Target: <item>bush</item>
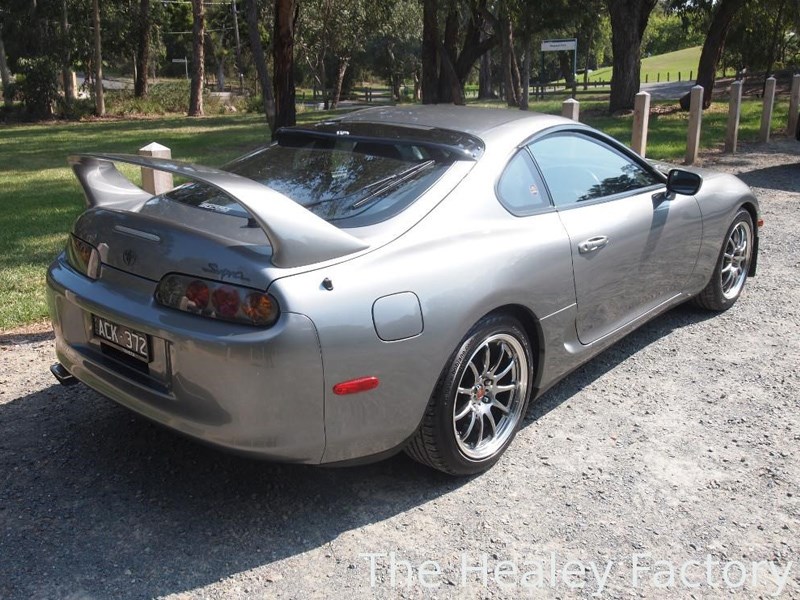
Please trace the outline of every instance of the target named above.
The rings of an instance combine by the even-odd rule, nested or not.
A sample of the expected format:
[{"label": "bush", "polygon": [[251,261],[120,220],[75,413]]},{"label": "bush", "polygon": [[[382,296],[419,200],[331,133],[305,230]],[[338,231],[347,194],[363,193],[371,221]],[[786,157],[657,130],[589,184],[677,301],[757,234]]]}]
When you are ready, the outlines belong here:
[{"label": "bush", "polygon": [[33,119],[45,119],[53,117],[55,107],[59,100],[58,82],[59,66],[56,61],[49,57],[21,58],[19,64],[20,73],[17,80],[17,89],[24,104],[27,115]]}]

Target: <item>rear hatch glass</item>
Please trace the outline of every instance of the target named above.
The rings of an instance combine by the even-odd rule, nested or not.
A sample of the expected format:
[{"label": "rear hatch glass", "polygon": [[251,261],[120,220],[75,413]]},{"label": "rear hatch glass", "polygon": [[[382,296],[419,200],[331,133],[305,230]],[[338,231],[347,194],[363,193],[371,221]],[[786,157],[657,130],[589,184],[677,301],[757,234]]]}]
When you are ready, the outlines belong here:
[{"label": "rear hatch glass", "polygon": [[[266,147],[226,166],[226,170],[259,182],[285,195],[327,221],[339,227],[357,227],[375,224],[396,215],[420,196],[442,176],[452,162],[446,155],[424,145],[345,139],[324,139],[302,136],[285,137],[283,142]],[[247,218],[247,212],[230,197],[203,183],[188,183],[164,195],[169,200],[232,216]]]}]

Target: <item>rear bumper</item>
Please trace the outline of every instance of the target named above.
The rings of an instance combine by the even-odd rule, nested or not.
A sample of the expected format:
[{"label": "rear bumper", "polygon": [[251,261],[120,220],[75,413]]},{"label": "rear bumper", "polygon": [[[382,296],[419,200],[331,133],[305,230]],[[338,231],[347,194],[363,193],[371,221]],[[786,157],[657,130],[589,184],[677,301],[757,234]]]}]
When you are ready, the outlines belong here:
[{"label": "rear bumper", "polygon": [[[324,420],[324,385],[320,347],[315,326],[306,315],[285,312],[271,329],[261,329],[218,322],[161,307],[153,302],[153,282],[105,267],[99,280],[91,280],[70,269],[60,257],[49,268],[47,278],[47,300],[55,331],[57,359],[72,375],[96,391],[150,419],[196,439],[240,453],[287,462],[319,463],[325,447]],[[93,334],[90,315],[94,314],[147,334],[151,341],[151,360],[149,364],[113,352]]]}]

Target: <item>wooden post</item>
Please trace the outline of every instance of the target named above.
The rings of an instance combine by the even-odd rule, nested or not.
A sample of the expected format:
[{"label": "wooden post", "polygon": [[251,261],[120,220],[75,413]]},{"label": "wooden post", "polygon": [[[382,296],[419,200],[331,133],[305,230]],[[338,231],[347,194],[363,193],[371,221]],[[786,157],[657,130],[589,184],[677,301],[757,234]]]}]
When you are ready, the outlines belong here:
[{"label": "wooden post", "polygon": [[773,112],[776,83],[775,77],[769,77],[766,82],[764,97],[759,141],[766,143],[770,137],[771,121]]},{"label": "wooden post", "polygon": [[635,102],[633,126],[631,148],[636,152],[643,157],[646,155],[646,151],[648,131],[650,103],[650,94],[646,92],[641,92],[635,95]]},{"label": "wooden post", "polygon": [[571,98],[564,101],[562,105],[562,116],[577,121],[579,120],[579,107],[580,103],[576,100]]},{"label": "wooden post", "polygon": [[796,74],[793,76],[791,89],[789,115],[787,134],[791,137],[796,136],[798,129],[798,119],[800,119],[800,74]]},{"label": "wooden post", "polygon": [[690,165],[694,164],[698,155],[702,116],[703,86],[696,85],[691,88],[690,99],[690,113],[685,160],[685,164]]},{"label": "wooden post", "polygon": [[729,111],[724,151],[730,153],[735,153],[737,146],[742,94],[742,81],[734,81],[731,85],[730,92]]},{"label": "wooden post", "polygon": [[[142,180],[142,186],[144,190],[154,195],[162,194],[174,188],[172,174],[143,167],[141,168]],[[154,142],[138,150],[139,156],[158,158],[171,159],[171,150],[163,145]]]}]

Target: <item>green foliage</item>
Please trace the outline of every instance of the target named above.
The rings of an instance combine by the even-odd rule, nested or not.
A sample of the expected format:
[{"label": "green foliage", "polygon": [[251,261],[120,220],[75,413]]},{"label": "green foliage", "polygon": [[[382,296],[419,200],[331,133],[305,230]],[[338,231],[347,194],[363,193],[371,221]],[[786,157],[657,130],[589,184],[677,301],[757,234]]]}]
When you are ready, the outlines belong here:
[{"label": "green foliage", "polygon": [[655,10],[651,15],[642,41],[642,53],[644,57],[669,53],[681,49],[703,45],[704,36],[701,30],[696,29],[688,19],[682,19],[677,13],[660,10]]},{"label": "green foliage", "polygon": [[29,117],[35,119],[44,119],[52,117],[54,113],[54,108],[59,99],[57,80],[59,67],[55,60],[47,56],[39,56],[41,57],[20,59],[19,64],[20,74],[17,81],[17,87]]},{"label": "green foliage", "polygon": [[761,71],[800,66],[800,0],[763,0],[759,2],[746,2],[729,31],[723,57],[723,64],[739,69],[745,66],[751,73]]}]

